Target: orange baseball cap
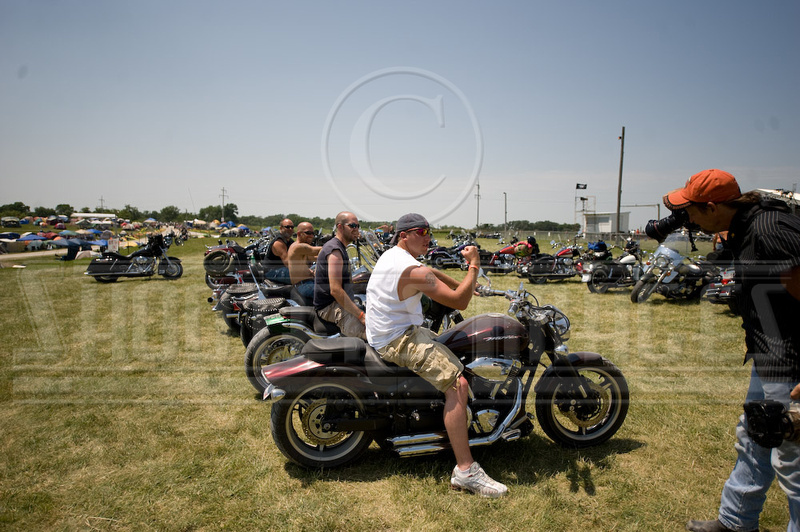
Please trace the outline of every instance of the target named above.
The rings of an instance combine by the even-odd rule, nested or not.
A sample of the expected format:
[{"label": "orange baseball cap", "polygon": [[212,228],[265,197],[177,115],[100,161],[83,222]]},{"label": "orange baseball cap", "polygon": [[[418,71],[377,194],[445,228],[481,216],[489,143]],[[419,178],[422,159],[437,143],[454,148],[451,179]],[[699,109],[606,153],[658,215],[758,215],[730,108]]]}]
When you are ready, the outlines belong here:
[{"label": "orange baseball cap", "polygon": [[691,176],[684,188],[675,190],[663,196],[663,203],[671,210],[682,209],[693,203],[721,203],[739,198],[741,194],[739,186],[734,176],[727,172],[717,169],[708,169]]}]

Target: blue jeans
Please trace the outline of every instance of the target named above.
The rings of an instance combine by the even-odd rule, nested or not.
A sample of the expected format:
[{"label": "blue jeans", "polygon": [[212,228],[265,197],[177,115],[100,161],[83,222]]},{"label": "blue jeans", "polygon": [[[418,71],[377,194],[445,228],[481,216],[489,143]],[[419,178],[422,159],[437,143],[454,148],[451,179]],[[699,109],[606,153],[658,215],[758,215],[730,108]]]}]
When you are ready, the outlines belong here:
[{"label": "blue jeans", "polygon": [[[745,430],[743,414],[736,428],[737,441],[735,445],[738,455],[737,461],[732,472],[723,489],[719,513],[719,521],[729,528],[739,531],[757,530],[759,525],[759,516],[764,504],[767,492],[773,480],[777,475],[779,484],[788,497],[790,521],[786,532],[800,532],[800,443],[785,442],[775,449],[764,448],[752,441]],[[762,381],[753,367],[746,402],[763,399],[773,399],[789,405],[791,391],[797,383]]]},{"label": "blue jeans", "polygon": [[284,266],[270,271],[265,274],[266,278],[280,284],[291,284],[288,267]]},{"label": "blue jeans", "polygon": [[313,304],[313,299],[314,289],[315,283],[313,279],[309,279],[300,282],[294,286],[300,294],[305,300],[304,304],[309,306]]}]

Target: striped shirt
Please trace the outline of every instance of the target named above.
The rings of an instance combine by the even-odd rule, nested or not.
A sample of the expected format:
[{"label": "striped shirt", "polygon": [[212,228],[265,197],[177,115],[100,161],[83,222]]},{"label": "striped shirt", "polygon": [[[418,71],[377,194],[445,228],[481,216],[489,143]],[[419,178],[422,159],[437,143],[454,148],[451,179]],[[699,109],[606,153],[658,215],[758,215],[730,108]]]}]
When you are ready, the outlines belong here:
[{"label": "striped shirt", "polygon": [[735,214],[729,233],[729,241],[735,257],[736,283],[741,284],[740,301],[747,352],[745,360],[752,359],[760,378],[767,380],[800,382],[800,302],[789,294],[781,283],[781,275],[796,267],[800,267],[800,217],[790,214],[782,201],[779,205],[761,201],[761,204],[743,208]]}]

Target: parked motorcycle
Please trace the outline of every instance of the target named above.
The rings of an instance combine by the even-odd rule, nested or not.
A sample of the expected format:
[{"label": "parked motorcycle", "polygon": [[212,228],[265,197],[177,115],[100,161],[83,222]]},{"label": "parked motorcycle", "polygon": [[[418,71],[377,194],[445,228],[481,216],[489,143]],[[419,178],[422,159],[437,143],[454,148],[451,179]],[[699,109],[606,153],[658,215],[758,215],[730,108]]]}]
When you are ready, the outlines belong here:
[{"label": "parked motorcycle", "polygon": [[[519,262],[532,256],[535,243],[535,238],[532,244],[528,241],[517,242],[510,244],[495,252],[491,252],[480,250],[480,258],[482,267],[485,272],[505,274],[515,271]],[[538,244],[535,248],[538,250]]]},{"label": "parked motorcycle", "polygon": [[633,303],[645,302],[654,293],[658,293],[669,299],[679,298],[694,299],[701,297],[703,289],[719,276],[719,269],[714,263],[704,260],[692,260],[685,257],[677,250],[685,243],[685,238],[680,232],[671,234],[661,243],[645,266],[642,277],[634,286],[630,297]]},{"label": "parked motorcycle", "polygon": [[632,286],[643,276],[644,270],[642,259],[642,250],[636,240],[628,239],[622,256],[617,259],[596,261],[583,264],[582,281],[586,283],[589,291],[593,293],[605,293],[610,289],[622,288]]},{"label": "parked motorcycle", "polygon": [[[480,286],[481,295],[504,296],[510,301],[509,316],[495,313],[474,316],[437,336],[463,361],[471,392],[468,404],[469,446],[486,446],[501,440],[511,441],[531,434],[534,418],[550,438],[567,448],[581,448],[599,444],[611,438],[622,426],[628,411],[629,394],[627,383],[620,369],[599,354],[586,352],[569,353],[565,343],[569,336],[570,323],[565,314],[552,305],[542,305],[520,285],[519,290],[499,291]],[[275,401],[271,409],[271,432],[277,447],[289,460],[308,468],[335,467],[350,463],[364,453],[372,441],[403,456],[436,452],[450,448],[443,422],[444,395],[408,369],[387,364],[365,342],[351,337],[308,341],[300,356],[262,369],[267,386],[263,398]],[[525,411],[529,393],[535,393],[535,417]],[[550,362],[533,387],[534,377],[544,355]]]},{"label": "parked motorcycle", "polygon": [[167,252],[173,241],[178,245],[183,244],[180,239],[175,240],[172,234],[165,235],[159,233],[148,236],[146,245],[129,255],[124,255],[114,252],[104,251],[100,257],[92,259],[85,274],[102,283],[116,282],[120,277],[149,277],[155,274],[160,275],[167,279],[176,279],[182,276],[183,270],[181,260],[175,257],[168,256]]},{"label": "parked motorcycle", "polygon": [[469,245],[475,245],[471,237],[467,235],[457,235],[453,237],[454,243],[452,246],[448,247],[433,245],[429,248],[424,258],[425,263],[432,267],[439,269],[456,268],[464,268],[466,264],[460,252]]},{"label": "parked motorcycle", "polygon": [[733,314],[740,314],[738,299],[741,285],[738,285],[735,281],[735,274],[733,266],[721,270],[719,278],[709,284],[705,292],[705,296],[708,301],[714,304],[725,304]]},{"label": "parked motorcycle", "polygon": [[540,254],[531,258],[529,262],[522,264],[518,270],[518,275],[528,278],[531,283],[538,284],[542,284],[550,280],[561,280],[570,278],[578,275],[578,271],[576,267],[576,258],[581,255],[581,248],[576,245],[563,245],[551,240],[551,247],[560,249],[552,255],[546,254]]}]

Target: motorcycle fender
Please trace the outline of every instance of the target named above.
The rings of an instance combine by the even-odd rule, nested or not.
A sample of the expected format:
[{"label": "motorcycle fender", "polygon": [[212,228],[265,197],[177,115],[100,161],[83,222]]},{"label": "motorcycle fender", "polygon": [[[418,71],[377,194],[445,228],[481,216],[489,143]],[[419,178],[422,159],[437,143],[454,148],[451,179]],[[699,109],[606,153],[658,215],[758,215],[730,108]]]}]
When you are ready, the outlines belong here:
[{"label": "motorcycle fender", "polygon": [[[559,385],[561,381],[561,374],[559,376],[560,366],[556,364],[552,364],[543,372],[540,378],[534,387],[534,392],[537,393],[549,392],[553,391],[555,387]],[[570,364],[575,364],[579,362],[586,363],[598,362],[604,360],[601,354],[590,352],[573,352],[566,357]]]},{"label": "motorcycle fender", "polygon": [[288,360],[267,366],[262,368],[262,374],[270,384],[272,390],[279,389],[285,392],[289,392],[296,387],[302,386],[312,379],[323,379],[328,380],[345,377],[354,378],[364,381],[365,375],[354,368],[338,366],[327,366],[309,359],[303,355]]}]

